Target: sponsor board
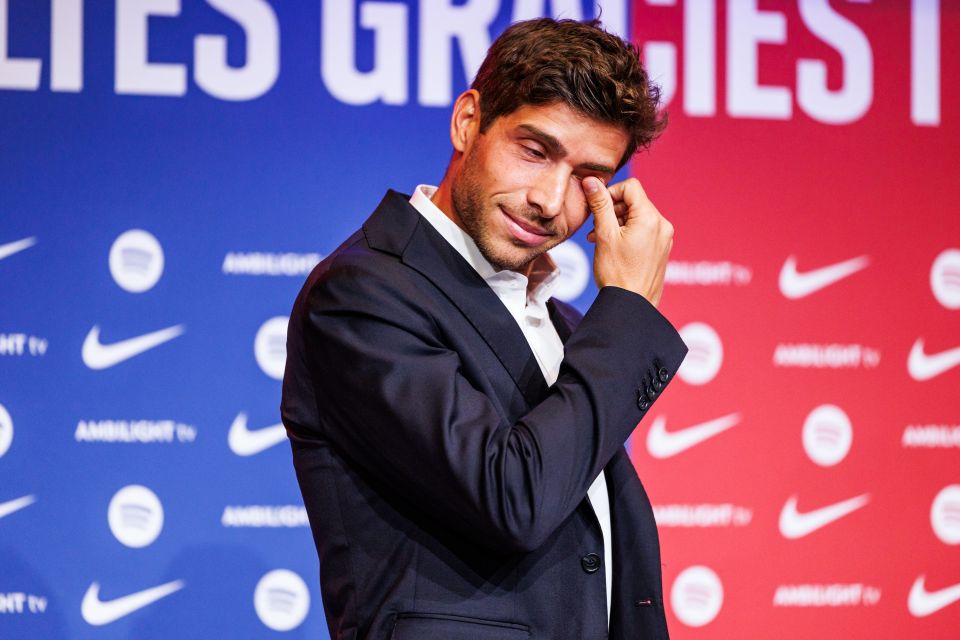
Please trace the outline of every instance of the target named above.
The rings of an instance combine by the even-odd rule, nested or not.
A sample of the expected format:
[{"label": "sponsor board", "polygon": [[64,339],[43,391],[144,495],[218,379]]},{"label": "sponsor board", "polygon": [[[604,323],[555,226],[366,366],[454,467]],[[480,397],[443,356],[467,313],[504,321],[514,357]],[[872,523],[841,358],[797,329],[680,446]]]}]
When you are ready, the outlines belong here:
[{"label": "sponsor board", "polygon": [[692,322],[680,329],[679,334],[689,349],[686,357],[677,372],[678,376],[685,382],[692,385],[705,385],[715,378],[719,371],[723,361],[723,347],[719,336],[715,330],[706,323],[698,322]]},{"label": "sponsor board", "polygon": [[6,454],[12,445],[14,434],[14,427],[12,418],[4,405],[0,404],[0,459]]},{"label": "sponsor board", "polygon": [[73,438],[78,442],[122,443],[139,444],[168,443],[191,443],[196,440],[197,430],[195,426],[170,420],[159,420],[141,419],[133,420],[111,419],[79,420]]},{"label": "sponsor board", "polygon": [[221,517],[221,525],[226,528],[288,528],[309,527],[307,512],[303,505],[229,505],[225,507]]},{"label": "sponsor board", "polygon": [[859,583],[805,584],[782,584],[777,587],[772,600],[773,607],[845,607],[872,606],[878,604],[882,595],[880,587]]},{"label": "sponsor board", "polygon": [[802,443],[805,451],[811,461],[820,466],[827,467],[838,465],[848,454],[852,445],[853,435],[852,425],[848,416],[842,409],[834,405],[825,404],[814,408],[804,421],[802,432]]},{"label": "sponsor board", "polygon": [[3,501],[5,502],[0,503],[0,518],[6,517],[31,505],[36,502],[36,496],[32,495],[26,495],[19,498]]},{"label": "sponsor board", "polygon": [[752,269],[744,265],[726,261],[686,261],[672,260],[668,262],[664,280],[665,284],[674,285],[699,286],[744,286],[750,284],[753,274]]},{"label": "sponsor board", "polygon": [[867,368],[873,369],[879,366],[881,358],[879,349],[867,347],[860,344],[849,344],[777,343],[773,353],[772,362],[775,367],[786,368],[845,369]]},{"label": "sponsor board", "polygon": [[907,606],[911,615],[918,618],[932,615],[960,601],[960,582],[939,589],[929,590],[926,585],[926,575],[921,575],[914,582],[909,593]]},{"label": "sponsor board", "polygon": [[277,380],[282,380],[286,361],[286,336],[289,319],[285,316],[276,316],[265,321],[257,331],[254,341],[254,354],[256,361],[263,372],[268,376]]},{"label": "sponsor board", "polygon": [[944,307],[951,310],[960,309],[960,249],[946,249],[939,254],[932,264],[930,274],[930,286],[935,299]]},{"label": "sponsor board", "polygon": [[785,298],[794,300],[804,298],[825,288],[835,284],[851,276],[869,265],[869,256],[862,256],[801,272],[797,268],[797,257],[789,256],[784,263],[779,276],[779,288],[781,293]]},{"label": "sponsor board", "polygon": [[902,448],[926,448],[933,449],[942,448],[947,449],[960,448],[960,424],[913,424],[905,426],[901,439]]},{"label": "sponsor board", "polygon": [[81,605],[81,615],[85,622],[93,626],[100,626],[109,624],[134,613],[184,588],[185,584],[182,580],[177,580],[105,600],[100,598],[100,584],[96,582],[91,583],[84,595]]},{"label": "sponsor board", "polygon": [[37,336],[23,333],[0,333],[0,356],[29,356],[40,357],[46,354],[48,346],[48,339]]},{"label": "sponsor board", "polygon": [[714,419],[670,431],[666,431],[666,417],[658,416],[651,425],[647,438],[647,450],[652,457],[661,459],[672,457],[725,431],[737,425],[741,418],[740,413],[734,413]]},{"label": "sponsor board", "polygon": [[100,338],[101,332],[100,325],[94,325],[87,334],[81,349],[81,357],[85,365],[92,370],[101,370],[110,368],[155,348],[183,334],[186,328],[181,324],[109,343],[103,343]]},{"label": "sponsor board", "polygon": [[108,523],[111,531],[117,540],[127,547],[140,548],[148,546],[156,540],[163,528],[164,516],[162,504],[154,492],[142,485],[128,485],[119,490],[110,501],[108,509]]},{"label": "sponsor board", "polygon": [[937,538],[946,545],[960,545],[960,483],[947,486],[940,490],[931,504],[930,515],[931,526]]},{"label": "sponsor board", "polygon": [[870,499],[870,494],[863,494],[858,496],[811,510],[803,512],[798,511],[798,497],[794,495],[787,499],[781,511],[779,521],[779,529],[782,536],[787,539],[796,539],[804,537],[835,522],[868,504]]},{"label": "sponsor board", "polygon": [[233,421],[228,432],[228,446],[234,454],[244,457],[255,455],[264,451],[286,440],[286,431],[283,424],[279,423],[251,430],[247,425],[247,414],[241,411]]},{"label": "sponsor board", "polygon": [[306,276],[324,258],[320,253],[294,253],[290,252],[282,253],[254,252],[229,252],[225,255],[221,268],[224,275],[271,276]]},{"label": "sponsor board", "polygon": [[159,281],[164,269],[164,252],[158,240],[149,232],[139,229],[131,229],[119,235],[112,244],[109,254],[109,269],[116,284],[126,291],[133,293],[142,293],[148,291]]},{"label": "sponsor board", "polygon": [[7,242],[0,244],[0,260],[5,259],[29,248],[36,244],[36,237],[29,237],[19,240]]},{"label": "sponsor board", "polygon": [[7,592],[0,592],[0,615],[11,614],[41,614],[46,612],[48,603],[48,597],[36,594],[17,591],[9,591]]},{"label": "sponsor board", "polygon": [[658,528],[710,528],[741,527],[749,525],[753,518],[753,510],[747,507],[730,503],[703,503],[699,504],[656,504],[652,507]]},{"label": "sponsor board", "polygon": [[691,627],[700,627],[708,624],[716,618],[722,607],[724,595],[723,585],[717,573],[707,566],[695,565],[685,569],[675,579],[670,592],[670,601],[673,614],[684,624]]},{"label": "sponsor board", "polygon": [[289,631],[299,626],[307,616],[310,606],[310,595],[306,584],[298,574],[286,569],[275,569],[264,575],[257,584],[254,593],[254,608],[262,623],[269,628],[278,631]]}]

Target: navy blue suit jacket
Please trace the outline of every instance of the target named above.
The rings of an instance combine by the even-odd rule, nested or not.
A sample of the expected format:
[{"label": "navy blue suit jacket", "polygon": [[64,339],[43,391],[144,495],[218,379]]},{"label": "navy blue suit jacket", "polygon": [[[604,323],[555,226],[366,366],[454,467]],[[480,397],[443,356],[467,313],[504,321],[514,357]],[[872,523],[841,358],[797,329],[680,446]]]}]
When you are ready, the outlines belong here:
[{"label": "navy blue suit jacket", "polygon": [[595,477],[604,470],[611,504],[614,567],[610,639],[666,639],[657,531],[648,499],[622,444],[677,369],[687,350],[673,327],[643,297],[616,287],[603,287],[585,317],[563,303],[550,300],[551,317],[566,347],[557,383],[548,387],[520,328],[489,286],[401,195],[390,191],[366,223],[312,272],[297,299],[290,318],[281,414],[292,444],[294,463],[319,555],[322,599],[332,638],[490,640],[607,638],[608,631],[601,530],[585,494]]}]

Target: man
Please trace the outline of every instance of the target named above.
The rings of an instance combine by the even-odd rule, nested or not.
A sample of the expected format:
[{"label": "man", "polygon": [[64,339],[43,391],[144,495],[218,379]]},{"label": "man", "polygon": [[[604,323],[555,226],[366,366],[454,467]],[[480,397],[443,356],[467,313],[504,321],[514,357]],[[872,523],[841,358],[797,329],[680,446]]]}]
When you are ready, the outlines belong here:
[{"label": "man", "polygon": [[[293,447],[294,462],[318,550],[323,601],[331,638],[460,639],[666,638],[657,534],[649,502],[622,445],[676,370],[687,350],[673,328],[657,311],[673,231],[634,179],[606,188],[615,171],[660,131],[656,92],[649,85],[634,48],[592,24],[544,19],[513,25],[493,44],[471,89],[457,98],[451,120],[452,158],[439,188],[418,186],[412,198],[390,191],[366,223],[310,274],[290,317],[282,413]],[[597,299],[584,317],[548,296],[558,274],[546,251],[574,233],[588,217],[593,210]]]}]

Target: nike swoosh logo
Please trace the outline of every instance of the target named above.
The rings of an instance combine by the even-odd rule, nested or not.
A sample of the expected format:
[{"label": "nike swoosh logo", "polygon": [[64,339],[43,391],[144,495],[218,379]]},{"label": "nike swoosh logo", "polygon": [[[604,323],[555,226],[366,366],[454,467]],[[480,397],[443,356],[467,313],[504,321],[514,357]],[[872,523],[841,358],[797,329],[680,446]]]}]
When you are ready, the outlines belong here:
[{"label": "nike swoosh logo", "polygon": [[130,614],[155,602],[183,588],[186,584],[180,579],[150,588],[108,601],[99,600],[100,584],[94,581],[85,593],[81,606],[81,613],[83,618],[88,624],[96,626],[106,625]]},{"label": "nike swoosh logo", "polygon": [[651,426],[647,436],[647,448],[650,455],[656,458],[667,458],[678,454],[734,426],[739,422],[741,417],[739,413],[733,413],[716,419],[671,432],[666,431],[666,419],[662,416],[658,416]]},{"label": "nike swoosh logo", "polygon": [[36,243],[36,237],[29,237],[20,240],[0,245],[0,260],[9,257],[32,246]]},{"label": "nike swoosh logo", "polygon": [[88,333],[83,344],[81,353],[84,364],[90,368],[97,370],[109,368],[177,337],[184,332],[184,325],[178,325],[106,345],[100,343],[100,325],[95,325]]},{"label": "nike swoosh logo", "polygon": [[5,502],[0,504],[0,518],[5,517],[36,502],[36,497],[32,495],[27,495],[22,497]]},{"label": "nike swoosh logo", "polygon": [[247,415],[241,411],[231,425],[228,435],[228,444],[233,453],[239,456],[252,456],[280,443],[287,438],[285,427],[280,423],[252,431],[247,428]]},{"label": "nike swoosh logo", "polygon": [[869,263],[869,257],[865,255],[802,273],[798,272],[796,268],[796,256],[789,256],[785,262],[779,274],[779,287],[782,294],[789,299],[797,299],[802,298],[839,281],[865,268]]},{"label": "nike swoosh logo", "polygon": [[797,496],[795,495],[789,498],[782,509],[779,520],[779,528],[782,535],[788,539],[795,539],[803,537],[863,507],[868,503],[870,498],[869,493],[858,496],[802,514],[797,511]]},{"label": "nike swoosh logo", "polygon": [[920,575],[913,584],[908,599],[908,608],[911,614],[916,617],[924,617],[932,614],[960,600],[960,583],[932,592],[928,592],[925,587],[925,575]]},{"label": "nike swoosh logo", "polygon": [[915,381],[925,381],[937,376],[956,366],[960,365],[960,346],[935,354],[926,354],[924,350],[924,342],[923,338],[918,338],[912,346],[908,359],[908,372]]}]

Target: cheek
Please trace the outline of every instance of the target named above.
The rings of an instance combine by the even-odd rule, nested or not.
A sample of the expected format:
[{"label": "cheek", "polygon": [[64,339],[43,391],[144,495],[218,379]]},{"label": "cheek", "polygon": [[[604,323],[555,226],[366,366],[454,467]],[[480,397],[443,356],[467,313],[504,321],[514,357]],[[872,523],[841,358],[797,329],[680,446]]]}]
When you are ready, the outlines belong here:
[{"label": "cheek", "polygon": [[580,185],[580,181],[572,178],[567,193],[565,205],[565,220],[571,233],[582,225],[586,220],[589,215],[589,211],[585,196]]}]

